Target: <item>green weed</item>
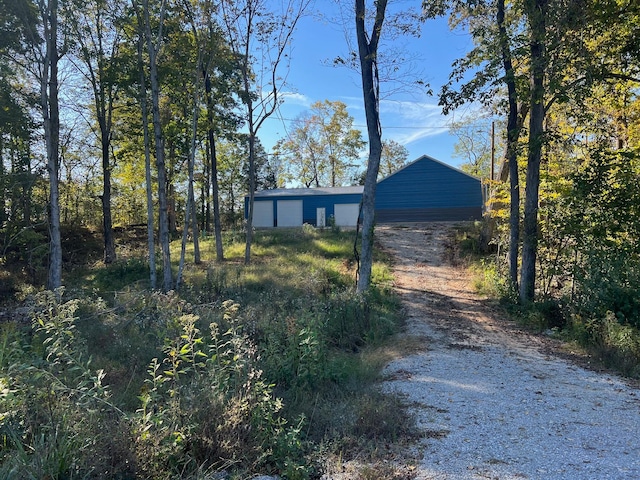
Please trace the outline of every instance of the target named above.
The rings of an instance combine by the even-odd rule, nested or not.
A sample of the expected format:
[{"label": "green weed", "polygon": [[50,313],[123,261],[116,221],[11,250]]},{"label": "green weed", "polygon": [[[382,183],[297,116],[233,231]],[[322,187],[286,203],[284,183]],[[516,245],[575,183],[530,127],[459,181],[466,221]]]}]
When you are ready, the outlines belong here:
[{"label": "green weed", "polygon": [[[12,471],[33,472],[33,478],[203,478],[209,472],[224,470],[240,478],[254,472],[278,474],[287,479],[317,478],[320,445],[341,445],[340,437],[366,437],[368,429],[380,426],[362,423],[359,398],[376,376],[380,363],[367,360],[369,351],[397,331],[399,306],[390,289],[392,282],[388,267],[375,265],[373,289],[364,298],[354,293],[355,266],[351,258],[353,232],[307,229],[256,231],[252,265],[244,266],[242,235],[228,236],[227,261],[186,267],[184,287],[178,292],[148,292],[146,260],[133,256],[106,267],[95,264],[71,279],[86,282],[64,292],[29,293],[34,320],[31,328],[8,323],[0,332],[0,436],[6,446],[0,455],[0,473],[9,478]],[[384,412],[383,397],[369,397],[368,408]],[[210,238],[202,243],[203,252],[214,252]]]}]

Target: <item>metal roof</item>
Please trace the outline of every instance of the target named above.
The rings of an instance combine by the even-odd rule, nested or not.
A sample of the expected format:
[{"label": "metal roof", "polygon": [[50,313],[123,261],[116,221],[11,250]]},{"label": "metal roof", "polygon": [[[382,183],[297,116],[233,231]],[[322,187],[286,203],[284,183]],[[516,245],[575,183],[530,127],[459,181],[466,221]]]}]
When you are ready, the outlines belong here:
[{"label": "metal roof", "polygon": [[421,161],[425,160],[429,160],[433,162],[441,165],[459,173],[467,176],[477,180],[481,180],[479,178],[467,173],[460,169],[452,166],[444,162],[434,158],[428,155],[423,155],[418,158],[412,161],[405,164],[399,169],[383,178],[378,180],[378,184],[387,179],[394,176],[403,170],[412,165]]}]

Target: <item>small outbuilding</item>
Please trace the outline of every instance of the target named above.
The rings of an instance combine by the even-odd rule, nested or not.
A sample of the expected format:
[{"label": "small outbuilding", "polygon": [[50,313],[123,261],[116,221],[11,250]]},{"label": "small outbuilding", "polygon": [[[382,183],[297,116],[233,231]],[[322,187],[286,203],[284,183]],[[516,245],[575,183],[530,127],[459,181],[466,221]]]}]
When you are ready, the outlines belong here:
[{"label": "small outbuilding", "polygon": [[[378,182],[376,193],[376,223],[463,220],[481,219],[483,207],[481,180],[425,155]],[[278,189],[255,192],[253,223],[254,227],[285,227],[300,226],[305,223],[321,227],[333,222],[339,226],[356,226],[363,190],[362,185],[351,187]],[[248,197],[245,197],[245,219],[248,214]]]}]

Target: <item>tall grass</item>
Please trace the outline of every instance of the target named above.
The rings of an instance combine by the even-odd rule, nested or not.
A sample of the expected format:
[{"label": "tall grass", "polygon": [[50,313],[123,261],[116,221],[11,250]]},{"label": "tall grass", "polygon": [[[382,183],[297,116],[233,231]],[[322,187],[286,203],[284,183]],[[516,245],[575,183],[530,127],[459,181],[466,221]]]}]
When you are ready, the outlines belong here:
[{"label": "tall grass", "polygon": [[[115,265],[83,272],[83,281],[62,292],[30,296],[31,325],[23,323],[8,324],[0,331],[0,436],[4,446],[0,454],[0,471],[7,478],[199,478],[223,470],[233,478],[243,478],[252,473],[276,473],[288,479],[317,478],[321,471],[320,451],[354,445],[365,437],[396,438],[409,428],[401,408],[375,393],[371,386],[376,370],[367,361],[369,352],[395,332],[399,321],[397,300],[391,293],[389,268],[380,262],[374,268],[374,286],[366,296],[355,295],[355,266],[350,258],[354,234],[335,230],[292,229],[256,232],[251,266],[243,265],[244,247],[241,235],[227,235],[226,260],[188,266],[181,292],[158,293],[146,290],[144,262],[133,254]],[[201,248],[213,259],[215,249],[209,240]]]}]

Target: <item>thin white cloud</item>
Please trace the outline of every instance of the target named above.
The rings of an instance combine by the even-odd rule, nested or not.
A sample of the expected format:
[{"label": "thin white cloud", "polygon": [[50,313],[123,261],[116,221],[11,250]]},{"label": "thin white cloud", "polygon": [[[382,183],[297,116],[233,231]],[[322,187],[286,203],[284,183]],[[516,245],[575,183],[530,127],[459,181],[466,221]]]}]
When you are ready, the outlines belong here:
[{"label": "thin white cloud", "polygon": [[382,126],[386,136],[406,146],[417,141],[443,134],[448,132],[450,119],[442,114],[441,107],[433,103],[410,101],[383,100],[380,105]]},{"label": "thin white cloud", "polygon": [[309,97],[303,94],[296,92],[281,92],[279,95],[282,100],[288,105],[304,106],[305,108],[309,108],[313,102]]},{"label": "thin white cloud", "polygon": [[442,116],[441,107],[436,104],[425,102],[390,100],[382,100],[380,104],[381,114],[396,114],[408,120],[419,120],[427,117]]},{"label": "thin white cloud", "polygon": [[362,96],[340,96],[339,100],[347,104],[349,110],[353,110],[364,111],[363,99]]}]

